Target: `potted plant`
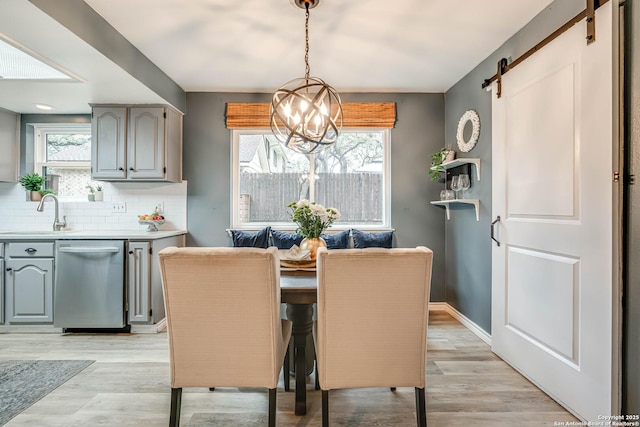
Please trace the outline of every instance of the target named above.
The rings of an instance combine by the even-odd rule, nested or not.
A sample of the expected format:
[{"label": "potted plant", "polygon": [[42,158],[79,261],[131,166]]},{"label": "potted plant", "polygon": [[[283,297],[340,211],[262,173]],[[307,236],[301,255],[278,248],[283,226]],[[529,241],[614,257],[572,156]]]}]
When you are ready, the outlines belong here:
[{"label": "potted plant", "polygon": [[95,189],[89,182],[86,187],[89,191],[88,197],[88,201],[92,202],[95,201]]},{"label": "potted plant", "polygon": [[440,172],[442,172],[446,169],[441,165],[445,162],[454,160],[455,156],[455,151],[454,151],[447,147],[448,148],[443,147],[431,155],[431,166],[429,172],[432,181],[438,180],[440,176]]},{"label": "potted plant", "polygon": [[101,184],[97,184],[96,186],[95,197],[95,201],[103,201],[104,196],[103,195],[103,187]]},{"label": "potted plant", "polygon": [[37,201],[41,200],[42,196],[40,192],[45,181],[45,178],[37,173],[33,173],[31,174],[27,174],[20,178],[20,183],[29,193],[29,200],[33,201]]}]

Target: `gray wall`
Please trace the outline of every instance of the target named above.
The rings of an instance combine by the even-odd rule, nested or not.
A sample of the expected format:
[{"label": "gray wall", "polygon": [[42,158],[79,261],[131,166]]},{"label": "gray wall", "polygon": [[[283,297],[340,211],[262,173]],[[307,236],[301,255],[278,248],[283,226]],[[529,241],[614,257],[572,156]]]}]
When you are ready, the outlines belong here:
[{"label": "gray wall", "polygon": [[481,89],[482,82],[495,74],[498,60],[504,57],[516,58],[585,8],[583,1],[556,0],[509,40],[445,93],[445,137],[448,144],[452,144],[456,150],[456,132],[459,119],[466,110],[473,109],[478,112],[481,122],[480,138],[475,148],[467,153],[461,153],[460,157],[479,157],[481,161],[481,182],[476,182],[474,173],[472,187],[468,192],[469,198],[479,198],[481,203],[480,222],[476,221],[473,210],[465,206],[451,213],[451,219],[445,226],[446,270],[445,300],[460,312],[490,334],[491,331],[491,242],[489,233],[490,229],[492,196],[491,191],[491,93]]},{"label": "gray wall", "polygon": [[[430,161],[430,154],[444,145],[444,94],[341,94],[343,101],[365,102],[382,101],[397,102],[397,123],[391,134],[391,225],[395,230],[395,245],[401,247],[413,247],[423,244],[434,251],[434,263],[431,301],[444,301],[444,228],[445,218],[443,209],[429,205],[429,201],[438,199],[441,184],[431,182],[427,174]],[[189,234],[186,243],[191,246],[213,246],[230,244],[225,229],[230,227],[231,219],[230,193],[231,185],[231,133],[225,126],[225,107],[227,102],[270,102],[270,94],[210,93],[187,93],[187,114],[184,119],[183,176],[188,182],[188,222]]]},{"label": "gray wall", "polygon": [[624,333],[623,366],[624,371],[623,380],[623,408],[627,414],[640,414],[640,367],[638,363],[640,359],[640,187],[638,179],[640,175],[640,21],[640,3],[636,0],[627,0],[625,9],[626,19],[626,68],[625,72],[627,80],[626,93],[626,141],[630,172],[636,176],[636,185],[625,186],[627,190],[628,216],[627,243],[628,257],[626,261],[627,268],[625,280]]}]

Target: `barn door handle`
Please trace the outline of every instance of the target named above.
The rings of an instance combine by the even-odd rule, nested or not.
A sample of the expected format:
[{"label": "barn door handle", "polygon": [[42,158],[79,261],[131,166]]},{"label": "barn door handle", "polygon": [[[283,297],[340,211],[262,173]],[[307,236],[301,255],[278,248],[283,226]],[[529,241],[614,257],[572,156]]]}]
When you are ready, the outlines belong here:
[{"label": "barn door handle", "polygon": [[491,239],[496,242],[498,247],[500,246],[500,241],[498,241],[495,237],[494,232],[494,228],[496,223],[500,222],[501,219],[500,216],[497,216],[495,220],[491,223]]}]

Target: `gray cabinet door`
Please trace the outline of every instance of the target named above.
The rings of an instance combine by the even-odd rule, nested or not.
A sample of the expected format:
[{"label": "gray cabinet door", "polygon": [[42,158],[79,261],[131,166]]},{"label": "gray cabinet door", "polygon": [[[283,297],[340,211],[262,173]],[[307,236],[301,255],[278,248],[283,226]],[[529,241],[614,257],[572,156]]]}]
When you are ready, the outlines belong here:
[{"label": "gray cabinet door", "polygon": [[164,179],[166,170],[165,157],[165,109],[158,107],[132,107],[129,111],[128,158],[128,179]]},{"label": "gray cabinet door", "polygon": [[126,166],[127,107],[94,107],[92,115],[92,179],[125,179],[127,175]]},{"label": "gray cabinet door", "polygon": [[53,274],[54,262],[53,258],[44,258],[42,259],[7,259],[5,275],[6,323],[53,323]]},{"label": "gray cabinet door", "polygon": [[[5,289],[4,282],[5,262],[3,258],[0,258],[0,324],[3,324],[5,320],[4,315],[4,306],[5,300],[4,302]],[[0,243],[0,247],[3,245]]]},{"label": "gray cabinet door", "polygon": [[19,171],[19,127],[20,115],[8,111],[0,110],[0,152],[3,154],[0,157],[0,181],[9,182],[17,182]]},{"label": "gray cabinet door", "polygon": [[148,322],[151,320],[150,305],[150,284],[151,276],[149,247],[151,246],[149,242],[129,242],[129,247],[127,263],[128,277],[128,316],[129,322]]}]

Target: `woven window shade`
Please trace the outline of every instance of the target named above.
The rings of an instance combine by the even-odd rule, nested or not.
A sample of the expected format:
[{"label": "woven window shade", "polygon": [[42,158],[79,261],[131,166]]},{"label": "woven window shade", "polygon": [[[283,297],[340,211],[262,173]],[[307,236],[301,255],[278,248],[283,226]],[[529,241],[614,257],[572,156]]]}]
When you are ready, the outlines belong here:
[{"label": "woven window shade", "polygon": [[[343,122],[343,128],[393,128],[396,120],[396,106],[394,102],[370,102],[364,103],[350,102],[342,103],[344,117]],[[230,129],[257,128],[270,128],[270,103],[227,103],[226,112],[226,127]]]}]

